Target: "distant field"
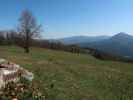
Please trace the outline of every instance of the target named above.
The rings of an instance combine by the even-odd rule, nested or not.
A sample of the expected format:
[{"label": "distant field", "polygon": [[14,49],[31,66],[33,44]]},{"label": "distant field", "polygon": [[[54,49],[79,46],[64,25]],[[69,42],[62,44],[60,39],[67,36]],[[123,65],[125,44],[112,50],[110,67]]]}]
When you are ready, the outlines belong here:
[{"label": "distant field", "polygon": [[12,61],[28,69],[34,73],[35,75],[35,80],[34,80],[41,89],[42,91],[46,96],[47,100],[133,100],[133,64],[124,63],[107,61],[101,61],[96,59],[91,56],[87,55],[67,53],[68,52],[55,51],[46,49],[36,48],[32,48],[32,53],[28,54],[23,53],[23,49],[16,47],[9,47],[1,46],[0,49],[0,58],[4,58],[8,60]]}]

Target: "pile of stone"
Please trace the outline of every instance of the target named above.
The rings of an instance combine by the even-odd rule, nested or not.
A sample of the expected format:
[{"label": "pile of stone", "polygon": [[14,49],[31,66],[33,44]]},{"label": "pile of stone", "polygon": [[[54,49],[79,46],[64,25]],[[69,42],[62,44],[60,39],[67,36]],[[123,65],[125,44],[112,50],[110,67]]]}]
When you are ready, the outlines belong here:
[{"label": "pile of stone", "polygon": [[33,73],[30,72],[22,67],[21,67],[18,65],[12,62],[10,62],[4,59],[0,59],[0,100],[45,100],[45,95],[44,97],[37,86],[36,88],[36,84],[35,86],[33,81],[32,81],[34,77]]},{"label": "pile of stone", "polygon": [[16,64],[8,61],[4,59],[0,59],[0,88],[5,87],[5,85],[9,83],[10,82],[18,82],[20,79],[22,77],[30,81],[32,81],[34,77],[33,73],[32,73]]}]

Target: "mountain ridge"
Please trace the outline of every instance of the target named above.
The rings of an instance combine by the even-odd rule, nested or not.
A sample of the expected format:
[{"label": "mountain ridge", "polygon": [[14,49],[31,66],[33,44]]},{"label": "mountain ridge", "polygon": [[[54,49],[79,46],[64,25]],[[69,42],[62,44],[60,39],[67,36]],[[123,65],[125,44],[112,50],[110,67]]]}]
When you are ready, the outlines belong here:
[{"label": "mountain ridge", "polygon": [[53,39],[49,41],[56,42],[60,42],[67,45],[73,44],[77,44],[89,42],[101,41],[101,40],[109,38],[111,36],[106,36],[102,35],[104,36],[75,36],[62,38],[58,39]]},{"label": "mountain ridge", "polygon": [[91,36],[93,37],[89,36],[76,36],[60,39],[53,41],[56,42],[54,41],[59,42],[60,42],[67,45],[75,44],[78,45],[83,48],[91,48],[99,50],[103,52],[118,56],[128,57],[131,58],[129,57],[133,58],[133,48],[132,43],[133,45],[133,36],[128,34],[124,32],[121,32],[112,36]]},{"label": "mountain ridge", "polygon": [[133,58],[133,51],[132,53],[133,49],[132,45],[133,43],[133,36],[122,32],[120,33],[119,33],[113,36],[108,39],[97,42],[90,43],[80,44],[78,44],[82,47],[88,47],[100,50],[107,53],[119,56],[128,57],[129,57]]}]

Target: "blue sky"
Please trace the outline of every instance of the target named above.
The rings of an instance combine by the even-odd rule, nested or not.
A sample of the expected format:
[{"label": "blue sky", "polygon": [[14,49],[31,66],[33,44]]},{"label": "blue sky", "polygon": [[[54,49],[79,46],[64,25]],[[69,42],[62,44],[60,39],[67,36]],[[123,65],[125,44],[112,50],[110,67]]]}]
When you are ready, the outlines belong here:
[{"label": "blue sky", "polygon": [[39,23],[42,24],[44,32],[43,32],[42,36],[45,38],[54,38],[67,37],[77,35],[111,35],[115,34],[119,32],[126,32],[133,35],[133,0],[0,0],[0,30],[16,28],[20,14],[21,14],[22,10],[27,9],[31,10],[36,17]]}]

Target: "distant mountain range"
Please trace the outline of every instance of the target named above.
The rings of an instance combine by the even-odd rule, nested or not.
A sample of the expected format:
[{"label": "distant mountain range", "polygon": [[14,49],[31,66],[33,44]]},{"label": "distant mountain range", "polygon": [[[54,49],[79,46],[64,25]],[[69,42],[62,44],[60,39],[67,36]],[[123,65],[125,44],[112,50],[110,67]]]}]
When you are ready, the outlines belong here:
[{"label": "distant mountain range", "polygon": [[82,47],[85,47],[94,48],[107,53],[119,56],[121,56],[129,58],[133,58],[133,36],[129,35],[125,33],[119,33],[109,38],[98,42],[88,43],[84,43],[78,44]]},{"label": "distant mountain range", "polygon": [[122,33],[119,33],[113,36],[101,36],[91,37],[81,36],[66,38],[57,40],[65,44],[76,44],[80,46],[81,47],[88,48],[86,47],[91,48],[93,48],[101,51],[107,53],[118,56],[121,56],[129,58],[133,58],[133,36],[129,35],[125,33],[121,32]]},{"label": "distant mountain range", "polygon": [[67,45],[75,44],[86,43],[90,43],[103,40],[106,39],[110,38],[108,37],[110,36],[74,36],[65,38],[50,40],[50,41],[55,42],[60,42]]}]

